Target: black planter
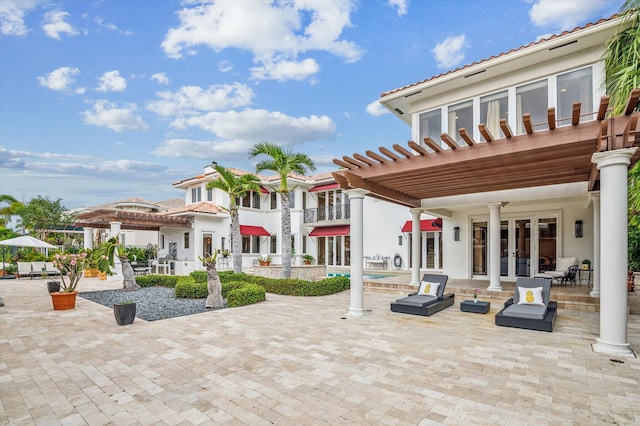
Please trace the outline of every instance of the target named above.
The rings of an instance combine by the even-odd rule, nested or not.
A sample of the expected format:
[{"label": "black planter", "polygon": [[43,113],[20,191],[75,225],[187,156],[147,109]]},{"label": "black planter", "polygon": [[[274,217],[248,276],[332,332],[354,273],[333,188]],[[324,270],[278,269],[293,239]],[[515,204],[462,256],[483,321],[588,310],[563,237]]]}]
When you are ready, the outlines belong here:
[{"label": "black planter", "polygon": [[136,303],[120,303],[118,304],[114,304],[114,314],[116,321],[119,325],[129,325],[133,323],[136,313]]},{"label": "black planter", "polygon": [[50,293],[59,292],[60,290],[60,285],[58,282],[54,281],[48,281],[47,284],[48,292]]}]

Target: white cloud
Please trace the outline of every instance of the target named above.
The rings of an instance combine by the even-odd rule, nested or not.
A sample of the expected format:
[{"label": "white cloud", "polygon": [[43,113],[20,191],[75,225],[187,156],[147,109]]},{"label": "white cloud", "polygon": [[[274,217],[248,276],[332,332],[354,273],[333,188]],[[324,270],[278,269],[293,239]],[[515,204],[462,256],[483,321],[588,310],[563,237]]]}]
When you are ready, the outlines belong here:
[{"label": "white cloud", "polygon": [[227,60],[223,60],[218,63],[218,70],[221,72],[225,73],[231,71],[233,68],[232,64],[228,61]]},{"label": "white cloud", "polygon": [[278,81],[295,80],[303,80],[317,73],[320,68],[314,59],[307,58],[301,62],[291,61],[282,61],[275,63],[265,63],[263,66],[251,68],[251,74],[253,79],[264,80],[274,80]]},{"label": "white cloud", "polygon": [[158,84],[167,85],[170,83],[169,79],[164,72],[159,72],[161,73],[156,73],[151,76],[151,79],[156,81]]},{"label": "white cloud", "polygon": [[191,115],[204,112],[218,111],[250,105],[255,95],[251,88],[243,84],[237,83],[232,84],[218,85],[211,85],[206,89],[196,86],[186,86],[182,87],[176,92],[165,91],[156,93],[159,100],[149,103],[147,109],[163,116],[174,116]]},{"label": "white cloud", "polygon": [[119,71],[115,70],[113,71],[105,72],[99,79],[100,83],[96,90],[103,92],[113,91],[116,92],[121,92],[125,90],[127,86],[126,80],[121,76],[120,77]]},{"label": "white cloud", "polygon": [[560,30],[570,30],[583,23],[597,13],[611,6],[611,0],[565,0],[561,1],[553,0],[537,0],[530,9],[529,14],[532,23],[537,27],[552,28]]},{"label": "white cloud", "polygon": [[0,3],[0,34],[21,36],[26,35],[29,31],[24,21],[25,14],[34,8],[42,1],[34,0],[2,0]]},{"label": "white cloud", "polygon": [[123,108],[119,108],[116,104],[103,100],[98,100],[94,105],[93,111],[85,111],[81,113],[84,117],[85,124],[94,125],[100,127],[105,127],[118,132],[126,130],[133,130],[146,131],[150,127],[143,121],[141,117],[135,115],[136,108],[135,104],[127,105]]},{"label": "white cloud", "polygon": [[463,50],[466,45],[465,41],[466,39],[464,34],[448,37],[443,41],[435,46],[431,51],[433,54],[437,64],[438,68],[448,69],[458,65],[464,60],[464,52]]},{"label": "white cloud", "polygon": [[388,0],[389,4],[393,7],[396,7],[397,9],[398,16],[402,16],[406,14],[408,5],[408,0]]},{"label": "white cloud", "polygon": [[47,74],[43,77],[36,77],[41,85],[52,90],[61,91],[67,91],[75,81],[74,77],[79,74],[79,68],[61,67]]},{"label": "white cloud", "polygon": [[326,116],[292,117],[282,113],[258,109],[246,109],[242,111],[213,112],[200,116],[177,119],[172,124],[176,128],[196,127],[209,131],[224,139],[245,141],[250,144],[263,140],[268,140],[287,145],[312,141],[325,140],[333,136],[336,127],[334,122]]},{"label": "white cloud", "polygon": [[366,110],[369,114],[375,116],[379,116],[390,113],[390,111],[385,107],[377,100],[376,100],[367,105]]},{"label": "white cloud", "polygon": [[352,0],[321,2],[290,1],[286,2],[217,2],[212,4],[196,1],[196,6],[183,8],[179,13],[180,25],[168,31],[161,46],[168,56],[177,58],[182,56],[185,50],[189,55],[195,47],[202,45],[218,51],[227,48],[236,48],[252,52],[259,71],[253,73],[256,78],[284,80],[292,78],[298,79],[320,68],[308,59],[301,62],[297,58],[299,54],[313,50],[324,51],[343,58],[348,62],[355,62],[361,58],[363,51],[353,42],[340,39],[343,28],[350,26],[350,14],[354,7]]},{"label": "white cloud", "polygon": [[55,39],[60,40],[62,34],[73,36],[79,34],[70,24],[64,21],[71,15],[67,12],[58,10],[46,12],[42,28],[47,36]]}]

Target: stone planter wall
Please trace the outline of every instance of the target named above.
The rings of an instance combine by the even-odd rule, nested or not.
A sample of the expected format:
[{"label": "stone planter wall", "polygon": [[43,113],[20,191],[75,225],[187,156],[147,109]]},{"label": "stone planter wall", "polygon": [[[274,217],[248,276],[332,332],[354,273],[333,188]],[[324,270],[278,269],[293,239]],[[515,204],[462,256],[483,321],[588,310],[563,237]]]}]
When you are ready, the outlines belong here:
[{"label": "stone planter wall", "polygon": [[[326,278],[327,274],[325,265],[310,265],[308,266],[293,266],[291,269],[291,277],[294,278],[310,281],[314,281]],[[269,266],[254,266],[253,268],[255,276],[257,275],[269,278],[282,278],[282,265],[273,265]]]}]

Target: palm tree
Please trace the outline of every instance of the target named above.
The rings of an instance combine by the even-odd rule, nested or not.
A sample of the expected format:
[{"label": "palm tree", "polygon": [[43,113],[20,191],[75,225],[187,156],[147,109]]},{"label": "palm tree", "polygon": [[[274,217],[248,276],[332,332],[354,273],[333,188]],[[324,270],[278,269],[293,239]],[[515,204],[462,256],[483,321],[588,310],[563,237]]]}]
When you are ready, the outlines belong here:
[{"label": "palm tree", "polygon": [[12,216],[19,215],[22,208],[24,208],[24,204],[18,201],[13,197],[3,193],[0,197],[0,203],[4,202],[9,205],[1,208],[0,209],[0,226],[5,227],[11,220]]},{"label": "palm tree", "polygon": [[209,182],[206,187],[208,189],[219,189],[227,193],[230,199],[229,206],[229,211],[231,218],[232,246],[233,258],[233,267],[234,273],[242,273],[241,239],[237,199],[243,198],[251,191],[260,191],[259,178],[253,174],[249,173],[238,176],[224,167],[216,164],[214,168],[219,175],[218,178]]},{"label": "palm tree", "polygon": [[[605,65],[606,85],[606,92],[612,98],[610,103],[614,116],[622,113],[631,90],[640,87],[640,27],[640,0],[625,0],[620,10],[623,29],[611,38],[607,43],[603,57]],[[640,197],[637,193],[640,189],[640,161],[629,173],[628,199],[629,209],[628,215],[629,235],[629,258],[630,268],[640,267],[640,254],[637,250],[640,246],[640,233],[638,229],[640,222]]]},{"label": "palm tree", "polygon": [[622,25],[624,29],[616,34],[607,42],[603,58],[605,64],[606,86],[606,92],[611,98],[610,104],[613,109],[613,114],[617,115],[622,113],[625,107],[627,99],[631,90],[640,87],[640,51],[640,0],[626,0],[620,10],[622,18]]},{"label": "palm tree", "polygon": [[291,174],[305,175],[307,170],[314,171],[315,169],[313,162],[306,154],[294,153],[291,147],[283,148],[276,144],[268,142],[262,142],[256,144],[249,152],[250,157],[253,158],[259,155],[267,155],[270,159],[260,161],[256,166],[256,172],[259,173],[262,171],[269,170],[278,174],[280,178],[280,186],[276,191],[280,193],[281,198],[282,220],[282,256],[283,278],[291,278],[291,226],[289,189],[287,182],[287,177]]}]

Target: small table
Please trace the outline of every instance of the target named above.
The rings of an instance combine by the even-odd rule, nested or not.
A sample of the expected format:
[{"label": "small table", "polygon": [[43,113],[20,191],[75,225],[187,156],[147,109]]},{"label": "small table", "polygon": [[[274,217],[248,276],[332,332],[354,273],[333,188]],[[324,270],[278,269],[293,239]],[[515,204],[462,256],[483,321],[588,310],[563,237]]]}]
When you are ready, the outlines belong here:
[{"label": "small table", "polygon": [[460,303],[460,310],[463,312],[477,313],[484,314],[488,313],[490,309],[490,302],[482,301],[478,301],[475,304],[473,300],[466,300]]},{"label": "small table", "polygon": [[[592,284],[591,283],[593,269],[584,269],[580,268],[579,270],[578,268],[578,283],[581,284],[583,280],[587,282],[585,283],[588,285]],[[587,278],[583,278],[583,273],[588,273],[588,274]]]}]

